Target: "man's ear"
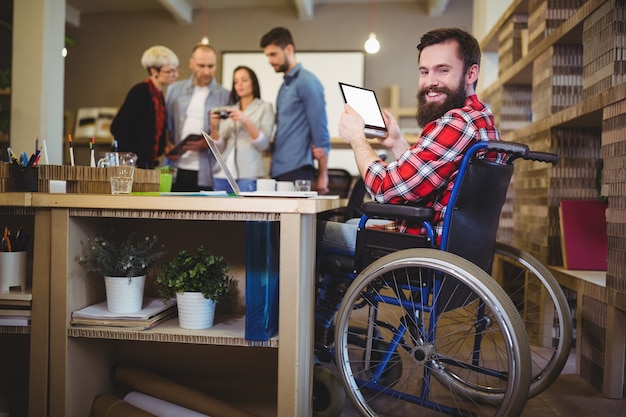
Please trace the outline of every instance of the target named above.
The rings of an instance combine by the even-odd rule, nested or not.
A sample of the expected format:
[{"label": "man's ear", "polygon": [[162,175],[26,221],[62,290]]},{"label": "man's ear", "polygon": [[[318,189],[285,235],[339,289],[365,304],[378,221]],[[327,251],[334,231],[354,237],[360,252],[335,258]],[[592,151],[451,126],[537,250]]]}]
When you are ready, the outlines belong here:
[{"label": "man's ear", "polygon": [[285,53],[288,55],[293,56],[295,51],[294,45],[290,44],[289,44],[285,46]]},{"label": "man's ear", "polygon": [[466,84],[468,85],[472,85],[478,80],[479,70],[479,66],[476,64],[472,64],[474,65],[471,65],[466,74]]}]

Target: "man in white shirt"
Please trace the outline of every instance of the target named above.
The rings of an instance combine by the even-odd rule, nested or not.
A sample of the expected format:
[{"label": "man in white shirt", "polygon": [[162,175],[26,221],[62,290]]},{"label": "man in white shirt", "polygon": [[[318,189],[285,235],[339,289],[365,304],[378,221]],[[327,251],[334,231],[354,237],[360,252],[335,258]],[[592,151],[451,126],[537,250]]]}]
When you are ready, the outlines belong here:
[{"label": "man in white shirt", "polygon": [[[169,87],[166,94],[167,126],[174,145],[190,135],[201,135],[200,129],[208,130],[209,122],[209,112],[214,108],[229,104],[229,91],[216,82],[214,77],[217,69],[217,52],[210,44],[196,44],[193,49],[189,64],[193,75],[189,79],[176,82]],[[167,154],[168,160],[174,163],[177,168],[176,179],[172,187],[172,191],[189,191],[212,190],[213,186],[212,168],[214,160],[204,140],[190,141],[184,145],[182,154]]]}]

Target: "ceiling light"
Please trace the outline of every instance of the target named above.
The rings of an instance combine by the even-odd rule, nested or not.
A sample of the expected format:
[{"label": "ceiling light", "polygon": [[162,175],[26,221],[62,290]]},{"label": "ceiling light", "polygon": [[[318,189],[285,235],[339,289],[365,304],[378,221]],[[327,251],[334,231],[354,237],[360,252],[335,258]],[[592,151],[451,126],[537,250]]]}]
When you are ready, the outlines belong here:
[{"label": "ceiling light", "polygon": [[369,34],[369,38],[366,41],[364,45],[365,50],[367,53],[374,54],[378,52],[380,48],[380,44],[376,37],[375,32],[374,34],[373,32]]},{"label": "ceiling light", "polygon": [[203,29],[204,35],[201,39],[200,44],[207,45],[209,45],[208,30],[208,16],[207,18],[208,12],[208,0],[205,0],[203,4],[203,8],[202,12],[203,16]]},{"label": "ceiling light", "polygon": [[365,51],[370,54],[374,54],[378,52],[380,48],[380,44],[376,37],[374,29],[375,7],[374,0],[370,0],[370,28],[371,30],[369,36],[364,45]]}]

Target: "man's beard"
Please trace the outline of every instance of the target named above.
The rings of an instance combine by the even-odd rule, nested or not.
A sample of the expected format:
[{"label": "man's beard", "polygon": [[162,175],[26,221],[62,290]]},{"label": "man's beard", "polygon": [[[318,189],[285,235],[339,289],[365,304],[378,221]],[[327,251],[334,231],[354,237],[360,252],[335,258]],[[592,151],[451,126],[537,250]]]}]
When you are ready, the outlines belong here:
[{"label": "man's beard", "polygon": [[[419,91],[417,96],[418,102],[418,108],[416,118],[419,127],[424,128],[425,125],[441,117],[451,109],[463,107],[466,99],[466,91],[463,84],[461,82],[459,86],[455,91],[453,91],[446,87],[430,88],[425,88]],[[444,102],[427,102],[426,95],[431,90],[441,94],[442,93],[446,95]]]},{"label": "man's beard", "polygon": [[283,63],[275,68],[275,72],[278,73],[286,73],[289,68],[289,64],[286,58]]}]

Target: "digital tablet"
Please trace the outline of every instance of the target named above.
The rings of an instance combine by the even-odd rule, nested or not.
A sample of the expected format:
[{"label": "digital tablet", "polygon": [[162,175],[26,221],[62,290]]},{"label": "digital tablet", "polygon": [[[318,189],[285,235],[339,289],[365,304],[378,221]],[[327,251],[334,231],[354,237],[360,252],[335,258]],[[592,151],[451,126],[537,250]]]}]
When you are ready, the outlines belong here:
[{"label": "digital tablet", "polygon": [[375,92],[372,90],[339,82],[340,89],[345,103],[349,104],[355,111],[361,115],[365,123],[364,131],[366,138],[384,138],[388,136],[388,132],[384,120]]},{"label": "digital tablet", "polygon": [[168,153],[168,155],[174,155],[181,154],[184,152],[183,148],[185,144],[191,141],[194,141],[203,140],[203,136],[202,135],[190,134],[181,141],[176,144]]}]

